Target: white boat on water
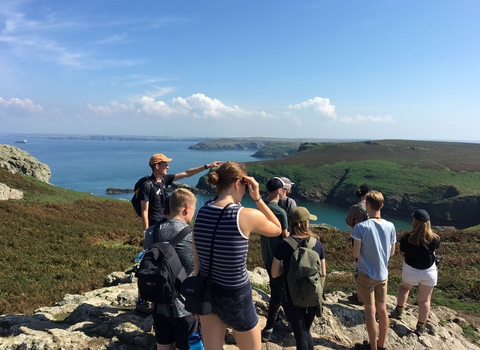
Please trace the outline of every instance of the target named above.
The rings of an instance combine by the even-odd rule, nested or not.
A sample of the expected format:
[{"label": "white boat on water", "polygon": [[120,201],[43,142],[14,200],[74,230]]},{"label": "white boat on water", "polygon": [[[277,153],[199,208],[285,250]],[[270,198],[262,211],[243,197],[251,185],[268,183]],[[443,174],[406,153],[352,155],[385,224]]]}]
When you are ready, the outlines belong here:
[{"label": "white boat on water", "polygon": [[27,140],[25,139],[21,140],[15,140],[15,143],[27,143]]}]

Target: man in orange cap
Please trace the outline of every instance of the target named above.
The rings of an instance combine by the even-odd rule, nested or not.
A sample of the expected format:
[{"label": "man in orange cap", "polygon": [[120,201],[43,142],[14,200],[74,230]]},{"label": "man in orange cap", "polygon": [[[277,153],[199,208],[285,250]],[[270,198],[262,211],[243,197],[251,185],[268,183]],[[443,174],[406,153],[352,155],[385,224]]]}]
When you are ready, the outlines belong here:
[{"label": "man in orange cap", "polygon": [[167,174],[169,163],[172,159],[167,157],[163,154],[155,154],[150,158],[149,165],[152,170],[152,174],[149,180],[143,182],[139,196],[141,203],[141,213],[142,225],[144,232],[150,226],[160,221],[164,218],[164,212],[163,208],[167,196],[165,190],[169,186],[174,182],[197,174],[204,170],[218,166],[222,163],[217,161],[208,164],[188,169],[182,172],[175,174]]}]

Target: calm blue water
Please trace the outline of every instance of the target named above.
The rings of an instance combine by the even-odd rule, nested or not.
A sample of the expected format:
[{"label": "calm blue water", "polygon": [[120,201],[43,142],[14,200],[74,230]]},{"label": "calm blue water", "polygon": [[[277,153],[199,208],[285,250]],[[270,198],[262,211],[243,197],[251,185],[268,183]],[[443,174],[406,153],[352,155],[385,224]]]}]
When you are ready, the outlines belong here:
[{"label": "calm blue water", "polygon": [[[28,137],[28,143],[15,143],[15,136],[0,136],[0,144],[9,144],[24,150],[50,167],[52,174],[50,183],[60,187],[102,196],[108,196],[121,199],[130,199],[133,194],[111,195],[105,194],[108,187],[124,189],[131,188],[140,177],[151,173],[147,162],[153,153],[163,153],[174,160],[170,164],[169,173],[175,173],[216,160],[223,161],[231,160],[239,162],[249,162],[257,160],[251,157],[253,151],[197,151],[187,149],[196,142],[150,141],[103,141],[69,140],[54,140],[43,137]],[[304,202],[297,202],[298,204],[307,207],[309,211],[318,216],[318,221],[312,223],[326,223],[344,230],[349,230],[345,222],[347,210],[329,204]],[[411,229],[411,219],[386,218],[394,223],[398,230]],[[181,181],[194,187],[198,180],[205,172]],[[211,197],[197,194],[198,207]],[[256,207],[248,196],[241,203],[248,207]]]}]

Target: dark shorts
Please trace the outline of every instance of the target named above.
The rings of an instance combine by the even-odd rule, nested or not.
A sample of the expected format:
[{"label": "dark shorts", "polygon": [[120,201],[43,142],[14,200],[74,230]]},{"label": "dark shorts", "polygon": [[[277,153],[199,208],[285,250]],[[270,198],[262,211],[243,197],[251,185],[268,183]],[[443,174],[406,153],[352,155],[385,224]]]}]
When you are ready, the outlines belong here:
[{"label": "dark shorts", "polygon": [[169,317],[159,313],[153,313],[154,326],[155,332],[156,342],[162,345],[166,345],[174,343],[176,348],[182,350],[186,350],[190,349],[188,340],[188,336],[192,333],[197,332],[198,321],[190,315],[182,318],[177,318]]},{"label": "dark shorts", "polygon": [[239,289],[233,290],[224,289],[215,285],[212,292],[214,313],[227,325],[231,327],[236,331],[242,332],[251,330],[258,324],[258,318],[253,301],[252,294],[252,288],[250,283],[249,283]]}]

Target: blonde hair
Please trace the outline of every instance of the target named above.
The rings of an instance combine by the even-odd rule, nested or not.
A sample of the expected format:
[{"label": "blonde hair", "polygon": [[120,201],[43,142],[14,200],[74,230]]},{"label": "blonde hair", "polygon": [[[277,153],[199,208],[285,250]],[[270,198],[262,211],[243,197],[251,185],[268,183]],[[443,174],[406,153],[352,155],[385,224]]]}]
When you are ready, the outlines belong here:
[{"label": "blonde hair", "polygon": [[242,180],[245,175],[246,177],[246,169],[244,165],[231,161],[227,161],[220,166],[217,170],[209,172],[208,175],[208,182],[216,187],[217,195],[221,192],[225,190],[237,180]]},{"label": "blonde hair", "polygon": [[370,205],[371,209],[377,211],[381,209],[384,203],[384,198],[382,193],[378,191],[374,190],[373,190],[369,192],[368,192],[365,197],[366,201]]},{"label": "blonde hair", "polygon": [[170,213],[176,213],[180,212],[188,205],[192,206],[196,204],[196,198],[194,194],[189,190],[183,188],[179,188],[174,191],[170,197]]},{"label": "blonde hair", "polygon": [[305,236],[318,238],[309,228],[309,220],[305,220],[300,222],[294,221],[289,222],[289,231],[290,235],[294,235],[300,237],[305,237]]},{"label": "blonde hair", "polygon": [[412,230],[410,233],[410,237],[408,238],[408,242],[414,245],[421,246],[426,246],[434,240],[434,239],[439,240],[439,236],[432,231],[431,226],[430,220],[426,221],[421,221],[414,218],[412,224]]}]

